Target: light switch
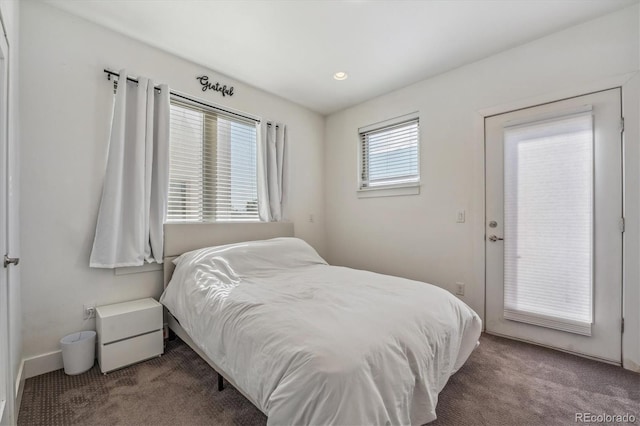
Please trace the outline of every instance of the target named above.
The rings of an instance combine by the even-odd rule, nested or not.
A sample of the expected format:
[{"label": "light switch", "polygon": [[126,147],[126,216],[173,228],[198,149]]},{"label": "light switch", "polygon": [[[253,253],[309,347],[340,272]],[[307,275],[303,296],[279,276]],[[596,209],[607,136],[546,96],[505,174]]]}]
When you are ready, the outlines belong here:
[{"label": "light switch", "polygon": [[465,217],[466,213],[464,209],[461,209],[457,211],[457,217],[456,222],[459,223],[464,223],[465,221]]}]

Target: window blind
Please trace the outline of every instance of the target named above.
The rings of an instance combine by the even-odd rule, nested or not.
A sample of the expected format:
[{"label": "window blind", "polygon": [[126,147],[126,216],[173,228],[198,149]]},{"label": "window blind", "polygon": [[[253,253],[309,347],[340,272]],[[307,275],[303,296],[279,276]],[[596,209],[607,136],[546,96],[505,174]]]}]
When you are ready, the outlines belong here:
[{"label": "window blind", "polygon": [[504,246],[504,318],[590,336],[593,319],[593,275],[594,157],[592,116],[590,112],[504,129],[505,235]]},{"label": "window blind", "polygon": [[210,222],[215,221],[258,221],[256,124],[252,122],[243,120],[223,113],[190,105],[172,99],[171,104],[170,128],[171,134],[168,209],[168,221]]},{"label": "window blind", "polygon": [[409,117],[402,117],[398,122],[387,124],[381,127],[360,129],[361,159],[360,164],[361,168],[360,189],[370,189],[381,187],[415,183],[419,183],[419,122],[416,114]]}]

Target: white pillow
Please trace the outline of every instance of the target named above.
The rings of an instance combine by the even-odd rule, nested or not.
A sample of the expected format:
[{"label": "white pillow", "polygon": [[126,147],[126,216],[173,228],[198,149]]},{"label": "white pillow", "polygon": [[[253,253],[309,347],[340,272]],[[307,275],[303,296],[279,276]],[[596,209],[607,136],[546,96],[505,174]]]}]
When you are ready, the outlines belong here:
[{"label": "white pillow", "polygon": [[302,240],[297,238],[282,237],[268,240],[252,241],[200,249],[185,253],[174,260],[177,269],[188,268],[196,266],[206,266],[209,270],[213,269],[222,272],[230,278],[237,278],[259,274],[263,272],[281,269],[288,269],[319,264],[327,264],[309,244]]}]

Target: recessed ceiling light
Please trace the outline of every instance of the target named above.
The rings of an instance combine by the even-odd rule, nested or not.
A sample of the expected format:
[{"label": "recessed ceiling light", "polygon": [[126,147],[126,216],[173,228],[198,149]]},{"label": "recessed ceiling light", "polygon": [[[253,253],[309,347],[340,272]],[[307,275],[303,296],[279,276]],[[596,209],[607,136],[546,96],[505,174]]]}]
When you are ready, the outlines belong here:
[{"label": "recessed ceiling light", "polygon": [[333,77],[336,80],[344,80],[348,78],[348,74],[345,72],[336,72]]}]

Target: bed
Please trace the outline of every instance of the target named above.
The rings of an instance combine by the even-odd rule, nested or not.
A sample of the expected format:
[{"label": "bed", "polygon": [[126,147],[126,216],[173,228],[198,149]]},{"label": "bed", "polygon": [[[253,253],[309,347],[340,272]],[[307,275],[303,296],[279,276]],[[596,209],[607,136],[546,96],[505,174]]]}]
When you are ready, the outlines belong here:
[{"label": "bed", "polygon": [[293,225],[284,223],[249,224],[189,224],[165,226],[165,290],[160,301],[167,307],[169,327],[268,417],[268,424],[360,425],[365,424],[423,424],[435,420],[437,397],[451,375],[461,367],[476,346],[481,330],[481,320],[468,306],[441,288],[420,282],[347,268],[330,266],[305,242],[293,237]]}]

